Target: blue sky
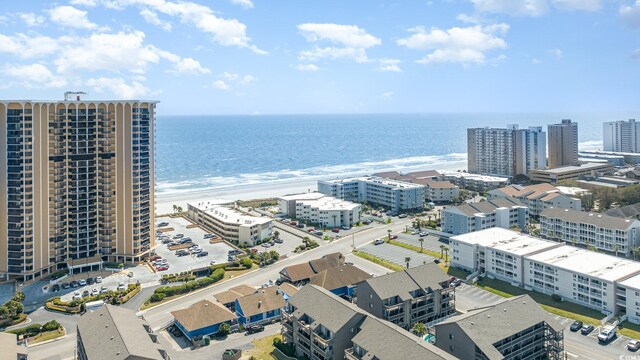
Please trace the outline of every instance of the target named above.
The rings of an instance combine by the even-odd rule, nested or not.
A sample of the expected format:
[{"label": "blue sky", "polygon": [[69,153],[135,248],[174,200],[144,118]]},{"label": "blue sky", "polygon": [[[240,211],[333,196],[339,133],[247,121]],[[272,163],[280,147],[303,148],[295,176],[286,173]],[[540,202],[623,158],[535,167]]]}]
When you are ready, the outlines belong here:
[{"label": "blue sky", "polygon": [[463,112],[638,111],[640,95],[640,0],[512,0],[384,1],[362,0],[339,1],[247,0],[182,1],[174,0],[68,0],[55,2],[43,1],[3,1],[0,22],[0,99],[60,99],[66,90],[88,91],[90,98],[135,98],[160,100],[159,111],[165,114],[349,113]]}]

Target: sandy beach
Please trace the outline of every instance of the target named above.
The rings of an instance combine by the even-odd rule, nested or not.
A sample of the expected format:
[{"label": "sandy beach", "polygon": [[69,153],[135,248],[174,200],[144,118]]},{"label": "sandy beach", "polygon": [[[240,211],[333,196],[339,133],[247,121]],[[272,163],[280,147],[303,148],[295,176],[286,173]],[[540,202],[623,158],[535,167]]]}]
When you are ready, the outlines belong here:
[{"label": "sandy beach", "polygon": [[[234,185],[179,193],[162,193],[156,194],[156,199],[155,204],[156,210],[156,214],[167,214],[173,212],[173,205],[179,206],[186,210],[188,203],[201,201],[210,199],[241,200],[247,200],[269,198],[291,194],[310,192],[317,190],[317,180],[324,180],[357,176],[363,176],[368,174],[362,173],[352,173],[348,174],[342,174],[329,177],[324,177],[284,180],[253,184]],[[415,171],[431,170],[435,169],[444,170],[458,170],[465,169],[467,164],[466,160],[438,164],[437,167],[421,168],[384,169],[378,171],[398,171],[403,173]]]}]

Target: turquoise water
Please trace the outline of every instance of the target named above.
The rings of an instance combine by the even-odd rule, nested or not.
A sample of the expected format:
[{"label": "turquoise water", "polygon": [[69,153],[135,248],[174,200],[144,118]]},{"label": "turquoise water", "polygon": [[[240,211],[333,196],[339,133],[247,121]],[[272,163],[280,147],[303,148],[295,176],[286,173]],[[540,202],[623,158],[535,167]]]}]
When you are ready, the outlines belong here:
[{"label": "turquoise water", "polygon": [[156,176],[157,192],[161,194],[282,180],[337,176],[395,168],[438,168],[450,162],[464,163],[466,156],[466,128],[483,126],[503,127],[507,124],[518,124],[522,127],[546,125],[567,117],[579,123],[579,138],[582,146],[598,147],[601,141],[602,122],[632,118],[634,114],[399,114],[345,115],[269,115],[247,116],[164,116],[160,113],[156,122]]}]

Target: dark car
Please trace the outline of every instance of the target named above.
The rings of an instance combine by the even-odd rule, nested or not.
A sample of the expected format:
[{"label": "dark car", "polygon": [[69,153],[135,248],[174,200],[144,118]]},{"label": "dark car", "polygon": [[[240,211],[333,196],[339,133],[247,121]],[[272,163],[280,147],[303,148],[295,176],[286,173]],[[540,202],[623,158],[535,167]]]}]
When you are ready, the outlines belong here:
[{"label": "dark car", "polygon": [[88,290],[84,290],[82,294],[82,297],[86,297],[90,296],[90,292]]},{"label": "dark car", "polygon": [[283,282],[284,284],[284,280],[280,278],[278,278],[275,282],[276,285],[278,286],[282,284]]},{"label": "dark car", "polygon": [[54,284],[52,287],[52,291],[55,292],[59,291],[60,289],[60,285],[58,284]]},{"label": "dark car", "polygon": [[206,251],[202,251],[200,252],[195,256],[199,257],[203,257],[208,255],[208,252]]},{"label": "dark car", "polygon": [[303,228],[306,226],[303,224],[299,224],[295,226],[298,228]]},{"label": "dark car", "polygon": [[62,288],[64,289],[68,289],[72,286],[67,282],[66,282],[62,284]]},{"label": "dark car", "polygon": [[90,277],[91,278],[87,278],[86,281],[87,284],[90,285],[94,284],[95,282],[94,278]]},{"label": "dark car", "polygon": [[586,324],[582,326],[581,330],[580,330],[583,335],[587,335],[591,333],[594,329],[594,327],[595,326]]},{"label": "dark car", "polygon": [[581,321],[575,321],[570,325],[570,329],[572,332],[576,332],[579,330],[583,327],[583,322]]},{"label": "dark car", "polygon": [[323,234],[323,232],[319,231],[315,231],[313,234],[317,236],[322,236]]},{"label": "dark car", "polygon": [[264,331],[264,326],[260,325],[255,325],[247,327],[247,333],[250,334],[256,333]]},{"label": "dark car", "polygon": [[78,281],[74,280],[72,281],[71,282],[71,287],[74,288],[78,287],[79,285]]}]

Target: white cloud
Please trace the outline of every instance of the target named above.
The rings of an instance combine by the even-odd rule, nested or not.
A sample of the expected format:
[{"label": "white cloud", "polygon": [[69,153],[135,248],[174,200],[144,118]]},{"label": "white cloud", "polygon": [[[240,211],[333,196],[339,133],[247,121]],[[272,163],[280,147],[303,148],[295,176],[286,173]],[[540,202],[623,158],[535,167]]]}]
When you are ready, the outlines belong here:
[{"label": "white cloud", "polygon": [[199,61],[192,58],[184,58],[177,60],[174,64],[174,68],[175,72],[183,74],[193,74],[197,75],[202,74],[207,74],[211,73],[210,69],[202,66]]},{"label": "white cloud", "polygon": [[548,53],[557,58],[560,59],[563,57],[563,53],[561,49],[555,48],[556,49],[552,49],[548,50]]},{"label": "white cloud", "polygon": [[299,59],[306,61],[316,61],[325,58],[331,59],[350,58],[357,62],[366,62],[369,60],[366,53],[366,49],[382,44],[381,40],[355,25],[344,25],[329,23],[305,23],[297,26],[306,40],[313,43],[326,42],[339,46],[318,47],[300,52]]},{"label": "white cloud", "polygon": [[223,46],[235,46],[249,49],[255,53],[260,54],[266,54],[267,52],[251,44],[251,39],[246,33],[246,25],[235,19],[226,19],[218,16],[210,7],[192,2],[184,1],[152,0],[102,0],[101,2],[104,6],[112,8],[124,8],[128,6],[134,6],[141,7],[150,11],[176,17],[183,23],[193,25],[201,31],[210,34],[213,40]]},{"label": "white cloud", "polygon": [[23,58],[34,58],[55,53],[59,49],[58,40],[45,36],[38,36],[30,37],[24,34],[19,33],[11,36],[0,34],[0,53],[8,53]]},{"label": "white cloud", "polygon": [[548,10],[547,0],[471,0],[473,3],[476,10],[480,12],[498,13],[502,13],[514,16],[539,16],[545,14]]},{"label": "white cloud", "polygon": [[67,81],[62,77],[54,75],[46,66],[38,63],[27,65],[13,65],[5,66],[2,70],[3,74],[17,79],[23,82],[25,86],[35,88],[58,88],[66,85]]},{"label": "white cloud", "polygon": [[317,65],[313,64],[297,64],[296,67],[297,70],[304,71],[315,72],[319,70],[319,68]]},{"label": "white cloud", "polygon": [[552,0],[553,5],[558,9],[562,10],[571,11],[599,11],[602,7],[602,0]]},{"label": "white cloud", "polygon": [[472,64],[481,64],[486,62],[486,53],[492,50],[506,48],[508,43],[501,37],[506,34],[509,28],[507,24],[501,23],[485,26],[455,27],[445,30],[435,27],[428,30],[423,27],[415,27],[407,30],[413,33],[411,36],[397,40],[398,45],[417,50],[427,50],[432,51],[416,62],[423,64],[453,63]]},{"label": "white cloud", "polygon": [[640,60],[640,48],[638,48],[633,51],[631,55],[631,58],[635,60]]},{"label": "white cloud", "polygon": [[134,81],[129,84],[122,78],[114,78],[101,77],[97,78],[91,78],[85,83],[96,91],[101,92],[110,91],[117,99],[134,99],[146,96],[150,94],[150,90],[140,82]]},{"label": "white cloud", "polygon": [[231,0],[231,3],[238,5],[246,9],[250,9],[254,7],[254,5],[252,1],[250,0]]},{"label": "white cloud", "polygon": [[241,85],[248,85],[252,83],[257,79],[251,75],[245,75],[237,82]]},{"label": "white cloud", "polygon": [[93,7],[97,5],[96,0],[69,0],[70,4],[74,5],[81,6]]},{"label": "white cloud", "polygon": [[218,80],[214,82],[213,82],[212,86],[217,89],[223,90],[226,91],[230,89],[230,86],[222,80]]},{"label": "white cloud", "polygon": [[97,25],[89,20],[87,15],[87,11],[80,10],[75,8],[71,6],[58,6],[50,10],[50,16],[51,20],[65,27],[79,28],[84,29],[93,29],[97,28]]},{"label": "white cloud", "polygon": [[462,14],[460,14],[456,16],[456,19],[465,23],[477,24],[481,22],[479,18],[475,15],[471,15],[460,13]]},{"label": "white cloud", "polygon": [[390,92],[384,92],[380,97],[385,100],[392,100],[393,98],[394,92],[388,91]]},{"label": "white cloud", "polygon": [[45,23],[45,19],[44,16],[38,15],[34,13],[20,13],[18,14],[21,19],[27,26],[32,27],[43,25]]},{"label": "white cloud", "polygon": [[170,31],[172,30],[172,26],[170,22],[164,21],[160,19],[156,13],[148,9],[144,9],[140,11],[140,14],[147,23],[158,26],[159,27],[166,31]]},{"label": "white cloud", "polygon": [[393,59],[381,58],[383,59],[378,59],[378,64],[379,64],[376,70],[388,72],[400,72],[403,70],[398,66],[401,62],[401,60],[397,59]]},{"label": "white cloud", "polygon": [[234,81],[239,78],[239,74],[235,73],[224,72],[219,76],[229,81]]},{"label": "white cloud", "polygon": [[640,27],[640,0],[636,0],[634,4],[621,6],[619,10],[619,13],[622,18],[628,25],[636,27]]}]

